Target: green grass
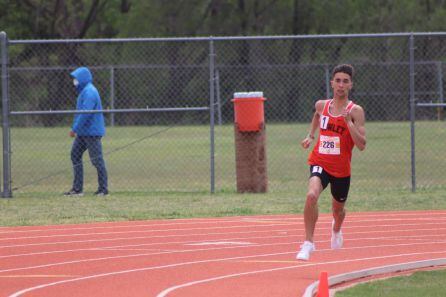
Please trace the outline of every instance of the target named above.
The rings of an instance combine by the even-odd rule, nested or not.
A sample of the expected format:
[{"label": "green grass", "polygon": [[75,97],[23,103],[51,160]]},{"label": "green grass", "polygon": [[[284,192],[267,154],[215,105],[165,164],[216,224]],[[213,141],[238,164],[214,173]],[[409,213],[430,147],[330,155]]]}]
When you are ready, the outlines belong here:
[{"label": "green grass", "polygon": [[[165,127],[151,126],[149,127],[111,127],[103,141],[106,162],[109,173],[110,189],[114,192],[201,192],[210,190],[210,161],[209,126],[184,126],[174,127],[159,134]],[[71,163],[69,155],[72,139],[67,136],[67,128],[15,128],[11,130],[12,150],[12,187],[15,195],[28,194],[45,194],[54,195],[68,189],[71,185],[72,175]],[[352,168],[352,186],[364,191],[411,190],[411,160],[410,127],[408,122],[387,122],[385,123],[367,123],[367,149],[363,152],[354,149]],[[299,143],[307,132],[308,124],[268,124],[266,149],[268,167],[269,191],[276,193],[294,193],[297,188],[306,187],[308,169],[306,161],[309,152],[301,149]],[[418,122],[416,128],[416,177],[417,187],[434,187],[443,185],[446,162],[441,153],[446,144],[446,130],[441,122]],[[215,188],[217,192],[235,192],[235,169],[234,134],[232,125],[216,126],[215,145]],[[94,191],[96,186],[96,175],[85,153],[85,190]]]},{"label": "green grass", "polygon": [[[61,193],[70,188],[72,177],[69,153],[72,139],[68,137],[66,128],[14,128],[11,133],[12,145],[12,175],[13,199],[0,199],[0,225],[28,225],[140,219],[287,213],[301,213],[308,180],[307,151],[300,148],[300,142],[308,128],[308,124],[267,124],[267,134],[268,194],[241,195],[236,193],[235,155],[233,125],[216,126],[215,166],[216,194],[210,195],[209,126],[181,126],[156,134],[167,127],[110,127],[104,141],[104,149],[109,175],[111,197],[101,200],[91,196],[97,187],[96,175],[85,153],[85,189],[87,196],[81,200],[72,200],[62,197]],[[352,184],[348,208],[352,211],[427,209],[446,209],[446,187],[444,180],[446,161],[441,152],[446,142],[446,130],[441,122],[428,122],[418,122],[416,127],[417,193],[411,193],[410,136],[410,126],[407,122],[385,123],[367,123],[367,149],[361,153],[355,149],[352,164]],[[325,198],[321,200],[321,212],[329,211],[329,200],[327,192]]]},{"label": "green grass", "polygon": [[[167,218],[216,217],[227,216],[265,214],[302,213],[305,196],[305,188],[299,188],[292,193],[238,194],[231,192],[219,192],[215,194],[210,194],[206,192],[181,193],[175,192],[123,192],[113,193],[105,198],[93,197],[92,192],[87,192],[83,198],[72,198],[64,197],[59,194],[50,195],[46,194],[20,194],[13,198],[6,198],[0,199],[0,226],[30,225],[40,225],[70,223],[80,223],[98,221],[113,221]],[[365,192],[352,189],[347,206],[348,211],[373,211],[446,209],[446,190],[442,188],[421,189],[415,193],[404,191]],[[325,213],[330,211],[330,197],[327,190],[320,198],[320,211]]]},{"label": "green grass", "polygon": [[446,270],[440,270],[438,271],[423,271],[416,272],[409,276],[405,276],[395,277],[391,279],[373,281],[357,285],[344,291],[340,291],[335,294],[336,297],[355,297],[359,296],[364,297],[375,297],[379,296],[392,297],[418,297],[422,296],[431,297],[441,297],[445,296],[446,284],[445,286]]}]

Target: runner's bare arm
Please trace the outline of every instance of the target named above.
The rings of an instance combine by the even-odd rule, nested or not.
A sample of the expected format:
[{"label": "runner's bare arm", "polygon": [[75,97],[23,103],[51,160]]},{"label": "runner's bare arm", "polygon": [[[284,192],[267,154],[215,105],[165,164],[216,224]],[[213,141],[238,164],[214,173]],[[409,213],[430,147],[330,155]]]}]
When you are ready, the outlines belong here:
[{"label": "runner's bare arm", "polygon": [[346,122],[353,140],[355,144],[361,151],[365,149],[366,145],[366,139],[365,120],[365,116],[363,108],[359,105],[355,105],[349,113],[345,115]]},{"label": "runner's bare arm", "polygon": [[320,115],[322,113],[324,105],[326,100],[318,100],[315,104],[315,110],[310,127],[309,133],[306,135],[305,139],[301,142],[301,146],[305,149],[307,149],[315,138],[315,134],[317,130],[319,125]]}]

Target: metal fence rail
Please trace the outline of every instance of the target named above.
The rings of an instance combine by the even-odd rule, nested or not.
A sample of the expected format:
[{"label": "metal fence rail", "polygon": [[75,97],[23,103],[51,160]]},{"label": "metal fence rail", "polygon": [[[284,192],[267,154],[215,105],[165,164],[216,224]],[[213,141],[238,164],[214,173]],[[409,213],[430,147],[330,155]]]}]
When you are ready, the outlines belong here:
[{"label": "metal fence rail", "polygon": [[[351,98],[366,110],[369,144],[365,153],[355,154],[353,162],[353,178],[361,189],[409,189],[413,191],[418,187],[442,186],[442,168],[445,161],[437,157],[444,144],[443,120],[445,53],[446,32],[426,33],[351,34],[296,36],[94,39],[70,40],[8,40],[5,33],[1,33],[3,164],[3,197],[11,197],[13,190],[18,193],[58,193],[70,187],[72,175],[69,154],[71,140],[66,135],[73,118],[76,94],[69,77],[70,71],[79,66],[88,66],[93,72],[95,84],[101,94],[108,131],[103,143],[112,191],[235,191],[235,162],[232,124],[233,108],[230,100],[235,91],[263,91],[266,97],[267,145],[270,192],[293,192],[296,187],[304,186],[307,178],[306,162],[307,152],[298,151],[298,143],[307,131],[315,100],[330,97],[330,71],[338,63],[351,63],[355,66],[354,88]],[[86,167],[86,189],[92,191],[96,181],[90,165]]]}]

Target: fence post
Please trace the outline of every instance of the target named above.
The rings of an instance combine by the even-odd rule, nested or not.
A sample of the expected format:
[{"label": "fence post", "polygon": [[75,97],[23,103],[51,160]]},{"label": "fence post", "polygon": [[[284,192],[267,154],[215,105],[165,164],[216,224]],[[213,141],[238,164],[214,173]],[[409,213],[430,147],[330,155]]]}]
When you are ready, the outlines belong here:
[{"label": "fence post", "polygon": [[214,129],[215,123],[214,113],[215,107],[214,109],[215,99],[214,97],[215,93],[214,83],[215,75],[215,61],[214,42],[212,37],[210,37],[209,46],[209,69],[210,75],[209,73],[210,80],[209,84],[210,90],[210,189],[211,193],[215,193],[215,145],[214,141],[215,141]]},{"label": "fence post", "polygon": [[11,173],[10,136],[9,109],[8,86],[8,52],[7,54],[8,47],[7,45],[8,41],[7,36],[5,32],[0,32],[1,60],[1,72],[2,94],[2,118],[3,140],[3,189],[2,198],[12,198],[11,183]]},{"label": "fence post", "polygon": [[409,72],[410,79],[409,83],[410,91],[410,111],[411,133],[411,172],[412,192],[416,192],[416,181],[415,158],[415,107],[416,109],[415,100],[416,100],[415,95],[415,80],[414,57],[414,36],[412,33],[409,38]]}]

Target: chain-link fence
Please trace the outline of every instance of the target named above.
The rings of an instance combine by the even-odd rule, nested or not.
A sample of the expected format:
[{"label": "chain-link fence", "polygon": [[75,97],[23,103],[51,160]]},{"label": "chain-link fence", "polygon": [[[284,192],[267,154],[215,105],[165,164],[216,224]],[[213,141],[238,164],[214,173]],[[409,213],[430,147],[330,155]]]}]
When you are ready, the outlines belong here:
[{"label": "chain-link fence", "polygon": [[[234,92],[263,91],[267,100],[265,104],[269,192],[294,192],[297,187],[305,187],[308,176],[306,161],[309,152],[301,149],[299,143],[307,133],[316,99],[330,98],[330,73],[335,64],[350,63],[355,67],[354,86],[351,99],[365,108],[368,145],[364,152],[354,151],[352,177],[357,189],[414,189],[421,186],[441,186],[443,169],[446,162],[440,155],[445,142],[443,123],[443,99],[446,33],[411,34],[383,34],[263,37],[82,40],[8,40],[3,35],[2,52],[3,136],[3,195],[8,196],[12,191],[30,193],[60,193],[71,188],[73,175],[70,153],[73,140],[67,136],[75,114],[77,93],[69,73],[79,66],[88,66],[93,74],[93,81],[101,96],[107,131],[102,141],[110,188],[112,192],[195,191],[235,191],[235,163],[232,96]],[[84,191],[95,191],[97,184],[96,171],[85,154],[84,159]]]}]

